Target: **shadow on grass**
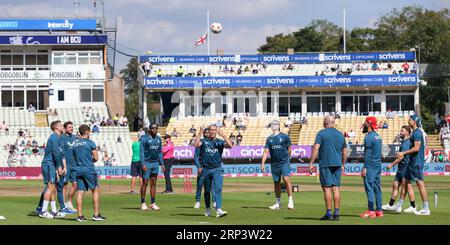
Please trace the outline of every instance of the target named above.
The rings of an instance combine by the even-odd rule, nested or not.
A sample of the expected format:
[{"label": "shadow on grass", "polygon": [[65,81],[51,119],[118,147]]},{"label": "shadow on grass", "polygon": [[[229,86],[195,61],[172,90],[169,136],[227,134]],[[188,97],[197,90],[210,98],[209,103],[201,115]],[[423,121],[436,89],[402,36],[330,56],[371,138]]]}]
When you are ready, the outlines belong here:
[{"label": "shadow on grass", "polygon": [[177,207],[175,208],[184,209],[195,209],[191,206],[179,206],[181,207]]},{"label": "shadow on grass", "polygon": [[204,214],[190,214],[181,213],[177,214],[170,214],[170,216],[181,216],[196,217],[205,217]]},{"label": "shadow on grass", "polygon": [[240,208],[249,209],[265,209],[269,210],[269,208],[268,207],[256,206],[243,206]]},{"label": "shadow on grass", "polygon": [[321,221],[320,218],[319,216],[319,218],[313,217],[286,217],[283,219],[290,220],[308,220]]}]

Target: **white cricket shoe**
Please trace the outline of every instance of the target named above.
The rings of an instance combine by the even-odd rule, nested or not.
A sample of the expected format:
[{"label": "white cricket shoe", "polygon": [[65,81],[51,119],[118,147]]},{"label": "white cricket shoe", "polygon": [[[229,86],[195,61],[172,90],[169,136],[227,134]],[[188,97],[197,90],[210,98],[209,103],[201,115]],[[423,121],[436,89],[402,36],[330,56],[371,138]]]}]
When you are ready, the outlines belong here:
[{"label": "white cricket shoe", "polygon": [[227,215],[227,211],[223,211],[223,210],[219,208],[220,209],[217,209],[216,213],[216,217],[218,218],[223,217]]},{"label": "white cricket shoe", "polygon": [[216,208],[216,202],[213,202],[213,208]]},{"label": "white cricket shoe", "polygon": [[54,217],[53,215],[46,211],[46,212],[41,213],[40,212],[39,217],[49,219],[53,219]]},{"label": "white cricket shoe", "polygon": [[398,205],[397,203],[396,205],[392,206],[392,211],[399,213],[403,212],[402,211],[402,206]]},{"label": "white cricket shoe", "polygon": [[209,208],[208,207],[205,211],[204,215],[207,217],[210,217],[211,215],[211,209]]},{"label": "white cricket shoe", "polygon": [[52,215],[53,215],[55,219],[62,218],[66,217],[65,216],[65,213],[61,212],[59,212],[53,213],[52,211]]},{"label": "white cricket shoe", "polygon": [[281,208],[281,204],[279,203],[275,203],[274,205],[270,206],[269,205],[269,209],[274,210],[279,210]]},{"label": "white cricket shoe", "polygon": [[417,209],[414,207],[411,206],[406,209],[402,211],[404,212],[407,213],[413,213],[417,212]]},{"label": "white cricket shoe", "polygon": [[155,204],[157,203],[154,203],[150,205],[150,209],[154,211],[158,211],[161,209]]},{"label": "white cricket shoe", "polygon": [[393,211],[395,206],[395,205],[392,206],[388,204],[386,204],[382,206],[382,210],[389,211]]},{"label": "white cricket shoe", "polygon": [[428,209],[422,209],[420,210],[415,212],[415,215],[424,215],[428,216],[431,215],[431,211]]},{"label": "white cricket shoe", "polygon": [[147,205],[145,204],[147,203],[142,203],[140,209],[143,211],[147,211],[149,209]]},{"label": "white cricket shoe", "polygon": [[199,209],[201,205],[200,202],[196,202],[194,206],[194,209]]},{"label": "white cricket shoe", "polygon": [[292,201],[293,202],[288,202],[288,209],[290,210],[294,210],[294,202]]}]

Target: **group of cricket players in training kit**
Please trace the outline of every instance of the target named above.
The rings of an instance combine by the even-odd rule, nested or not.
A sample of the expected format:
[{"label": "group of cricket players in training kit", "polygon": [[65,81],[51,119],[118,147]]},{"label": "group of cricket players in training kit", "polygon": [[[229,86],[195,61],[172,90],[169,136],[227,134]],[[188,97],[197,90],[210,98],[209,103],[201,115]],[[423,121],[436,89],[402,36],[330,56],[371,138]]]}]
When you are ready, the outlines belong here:
[{"label": "group of cricket players in training kit", "polygon": [[[91,131],[89,125],[80,125],[77,138],[74,133],[73,123],[69,121],[63,124],[59,121],[53,121],[51,125],[52,134],[48,139],[41,167],[45,186],[36,211],[41,218],[61,218],[68,214],[77,214],[77,221],[86,221],[82,207],[84,191],[92,190],[94,213],[92,220],[97,221],[107,220],[99,211],[99,191],[98,178],[94,164],[98,160],[97,145],[89,139]],[[424,164],[425,140],[418,115],[411,115],[407,125],[402,126],[401,133],[402,142],[395,161],[386,168],[390,169],[397,164],[398,168],[393,184],[392,194],[389,204],[382,205],[381,177],[382,167],[382,140],[377,132],[377,121],[375,117],[367,117],[363,126],[363,131],[366,135],[364,141],[364,166],[361,173],[368,202],[368,210],[359,215],[363,218],[383,217],[383,210],[388,211],[412,213],[419,215],[430,215],[427,192],[424,182]],[[317,133],[309,165],[310,173],[318,172],[324,196],[326,211],[321,220],[340,220],[340,191],[341,179],[348,154],[348,148],[343,134],[335,128],[335,116],[329,115],[324,117],[323,124],[324,128]],[[194,144],[195,150],[194,163],[198,169],[197,188],[194,208],[200,208],[201,191],[204,185],[205,216],[212,216],[211,197],[217,218],[228,215],[222,208],[223,166],[222,155],[224,148],[232,148],[233,144],[218,126],[213,124],[206,127],[201,127]],[[273,134],[266,138],[261,164],[261,172],[266,173],[266,161],[270,155],[270,169],[274,184],[276,203],[268,208],[276,211],[281,208],[281,179],[285,183],[288,200],[287,208],[293,211],[294,205],[290,175],[291,142],[288,135],[280,132],[280,122],[275,120],[270,123]],[[161,210],[156,204],[156,183],[160,167],[164,172],[163,141],[158,133],[158,124],[151,124],[146,133],[139,138],[139,175],[142,179],[141,188],[141,210]],[[416,182],[423,202],[423,208],[417,211],[411,182]],[[403,211],[403,202],[408,192],[411,206]],[[146,205],[146,190],[150,181],[150,205]],[[317,170],[313,165],[316,158],[320,159]],[[76,210],[72,205],[72,199],[76,197]],[[400,200],[394,205],[399,193]],[[55,206],[57,198],[60,209]],[[51,211],[47,210],[50,203]],[[334,208],[332,213],[333,200]]]}]

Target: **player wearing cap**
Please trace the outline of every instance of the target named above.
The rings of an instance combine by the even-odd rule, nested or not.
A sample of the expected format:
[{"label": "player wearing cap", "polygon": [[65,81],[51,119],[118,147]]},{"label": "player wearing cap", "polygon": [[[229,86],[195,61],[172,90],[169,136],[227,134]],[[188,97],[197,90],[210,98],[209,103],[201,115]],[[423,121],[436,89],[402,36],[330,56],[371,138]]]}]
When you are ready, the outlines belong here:
[{"label": "player wearing cap", "polygon": [[280,132],[280,122],[275,120],[271,122],[271,127],[273,134],[267,137],[264,149],[261,165],[261,170],[264,174],[265,170],[265,163],[270,152],[271,160],[271,173],[273,178],[274,186],[274,190],[276,198],[276,203],[268,208],[274,210],[278,210],[281,206],[281,177],[286,185],[286,191],[288,195],[288,209],[293,210],[294,208],[294,204],[292,194],[292,188],[290,178],[290,167],[291,145],[291,141],[288,135]]},{"label": "player wearing cap", "polygon": [[[407,184],[413,181],[417,184],[423,203],[423,208],[420,210],[415,212],[416,215],[430,215],[431,213],[429,208],[427,192],[426,187],[424,181],[424,175],[423,175],[425,155],[425,142],[422,130],[420,129],[421,124],[419,116],[413,114],[408,121],[409,126],[413,128],[413,132],[411,135],[410,140],[412,145],[411,149],[397,153],[397,157],[400,158],[404,157],[406,155],[410,155],[410,159],[407,170],[405,176],[406,182]],[[407,188],[406,184],[403,188]]]},{"label": "player wearing cap", "polygon": [[[368,210],[361,214],[360,215],[361,218],[368,218],[383,217],[382,206],[381,176],[381,160],[382,140],[378,133],[374,131],[377,129],[377,121],[375,117],[367,117],[363,126],[363,133],[367,133],[364,140],[364,166],[362,170],[361,175],[364,180],[364,186],[368,201]],[[375,198],[376,210],[374,207],[374,200]]]},{"label": "player wearing cap", "polygon": [[[403,201],[406,195],[405,188],[401,188],[406,184],[405,176],[408,166],[410,159],[410,155],[406,155],[402,158],[397,158],[394,162],[387,166],[387,169],[390,169],[394,166],[398,164],[398,168],[393,182],[391,198],[388,204],[383,205],[383,210],[399,212],[402,212]],[[408,150],[411,148],[410,133],[411,135],[412,129],[408,125],[404,125],[401,129],[400,136],[402,140],[400,147],[400,152]],[[408,184],[407,192],[408,192],[411,206],[403,211],[409,213],[413,213],[416,211],[414,193],[411,184]],[[395,206],[394,204],[399,192],[399,189],[401,193],[399,202]]]}]

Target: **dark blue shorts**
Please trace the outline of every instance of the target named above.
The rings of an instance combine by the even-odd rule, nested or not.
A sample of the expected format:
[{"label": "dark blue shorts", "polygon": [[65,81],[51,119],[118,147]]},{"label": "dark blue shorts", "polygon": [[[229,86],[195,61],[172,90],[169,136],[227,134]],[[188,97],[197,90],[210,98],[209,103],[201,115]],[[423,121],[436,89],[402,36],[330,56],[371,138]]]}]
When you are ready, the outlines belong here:
[{"label": "dark blue shorts", "polygon": [[405,177],[407,180],[416,181],[424,181],[423,164],[410,164],[407,168],[406,175],[405,173]]},{"label": "dark blue shorts", "polygon": [[68,182],[72,183],[77,181],[76,170],[75,172],[75,167],[72,167],[68,166],[66,171],[66,175],[64,177],[64,183],[70,183]]},{"label": "dark blue shorts", "polygon": [[87,173],[76,177],[78,178],[77,179],[77,190],[82,191],[93,190],[98,187],[98,177],[97,173]]},{"label": "dark blue shorts", "polygon": [[395,181],[402,182],[402,179],[405,178],[408,166],[404,166],[400,168],[399,167],[395,176]]},{"label": "dark blue shorts", "polygon": [[272,177],[274,182],[279,182],[281,181],[281,177],[288,176],[289,178],[290,174],[290,164],[282,164],[284,165],[276,166],[271,166],[271,171]]},{"label": "dark blue shorts", "polygon": [[141,163],[139,162],[132,162],[131,165],[131,176],[134,177],[142,176],[141,173]]},{"label": "dark blue shorts", "polygon": [[321,186],[328,187],[336,186],[339,187],[341,183],[342,168],[339,166],[335,166],[337,167],[320,167],[319,172],[319,174]]},{"label": "dark blue shorts", "polygon": [[159,172],[159,166],[158,162],[145,162],[146,168],[147,166],[147,171],[144,172],[142,168],[141,170],[141,174],[142,178],[146,180],[150,179],[151,176],[157,176]]},{"label": "dark blue shorts", "polygon": [[46,165],[41,165],[42,174],[44,182],[45,186],[46,185],[50,182],[51,183],[56,183],[56,167],[52,164],[44,164]]}]

